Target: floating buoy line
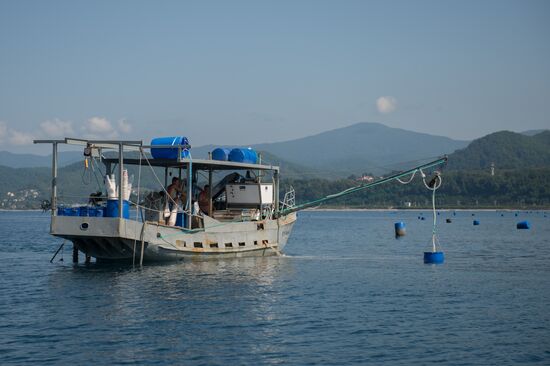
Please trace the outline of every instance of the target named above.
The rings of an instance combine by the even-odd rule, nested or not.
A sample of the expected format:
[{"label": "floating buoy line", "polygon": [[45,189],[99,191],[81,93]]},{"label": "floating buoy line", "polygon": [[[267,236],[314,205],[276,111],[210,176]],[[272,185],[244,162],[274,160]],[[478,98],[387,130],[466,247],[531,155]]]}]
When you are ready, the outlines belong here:
[{"label": "floating buoy line", "polygon": [[[404,185],[411,183],[418,172],[421,174],[422,180],[426,188],[432,192],[432,204],[433,222],[431,246],[431,251],[424,253],[424,263],[430,263],[439,264],[444,262],[444,256],[437,235],[436,226],[437,228],[437,212],[435,206],[435,193],[441,186],[442,180],[440,171],[435,171],[431,180],[427,182],[424,170],[445,164],[447,161],[447,156],[438,159],[411,169],[397,173],[373,182],[364,184],[349,188],[341,192],[329,195],[322,198],[284,209],[275,214],[278,217],[308,208],[318,206],[327,201],[342,197],[362,190],[395,180]],[[405,224],[400,222],[395,224],[395,232],[396,236],[401,236],[405,235]],[[401,179],[410,175],[408,180]],[[418,218],[424,220],[423,215]]]},{"label": "floating buoy line", "polygon": [[[421,168],[413,172],[409,180],[405,181],[398,178],[396,180],[403,185],[411,183],[417,171],[419,171],[422,177],[423,183],[428,190],[432,191],[432,210],[433,220],[431,244],[431,251],[424,252],[424,263],[436,264],[440,264],[444,262],[444,256],[437,234],[437,217],[439,213],[436,211],[435,198],[436,191],[441,187],[442,181],[441,173],[439,171],[435,171],[432,179],[427,184],[426,179],[426,175]],[[419,216],[419,219],[424,220],[424,216]],[[397,234],[397,223],[396,225],[396,236]]]}]

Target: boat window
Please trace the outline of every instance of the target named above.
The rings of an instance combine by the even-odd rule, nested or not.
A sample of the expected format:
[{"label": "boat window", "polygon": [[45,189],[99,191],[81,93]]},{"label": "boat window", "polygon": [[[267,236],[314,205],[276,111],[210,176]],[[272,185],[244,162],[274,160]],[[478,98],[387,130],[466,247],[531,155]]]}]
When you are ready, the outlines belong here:
[{"label": "boat window", "polygon": [[258,241],[256,239],[254,242],[254,245],[258,245]]},{"label": "boat window", "polygon": [[239,242],[239,246],[245,246],[245,242]]},{"label": "boat window", "polygon": [[186,247],[186,242],[181,240],[176,240],[176,245],[180,245],[181,246]]},{"label": "boat window", "polygon": [[224,243],[225,247],[233,247],[232,243],[225,243],[225,245]]},{"label": "boat window", "polygon": [[203,248],[203,246],[202,242],[194,242],[194,247],[197,248]]},{"label": "boat window", "polygon": [[210,248],[218,248],[218,243],[210,243]]}]

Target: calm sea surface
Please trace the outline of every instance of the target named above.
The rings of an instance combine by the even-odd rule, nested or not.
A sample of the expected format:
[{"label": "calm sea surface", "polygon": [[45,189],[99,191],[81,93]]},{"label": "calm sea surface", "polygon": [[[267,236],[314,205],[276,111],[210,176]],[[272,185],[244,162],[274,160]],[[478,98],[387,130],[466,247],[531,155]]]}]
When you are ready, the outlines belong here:
[{"label": "calm sea surface", "polygon": [[[446,258],[445,265],[423,265],[423,251],[428,249],[431,237],[431,216],[426,210],[424,221],[418,219],[420,212],[301,212],[286,250],[287,256],[154,265],[134,269],[127,266],[71,265],[71,244],[65,249],[63,261],[48,262],[62,240],[48,236],[49,216],[38,212],[0,212],[0,364],[125,364],[248,365],[271,364],[312,365],[417,364],[486,365],[550,364],[550,213],[504,212],[475,212],[441,213],[438,233]],[[397,241],[393,235],[393,223],[401,220],[407,224],[407,236]],[[531,230],[516,230],[516,222],[529,219]],[[473,219],[480,219],[481,226],[472,226]],[[453,223],[444,223],[449,216]]]}]

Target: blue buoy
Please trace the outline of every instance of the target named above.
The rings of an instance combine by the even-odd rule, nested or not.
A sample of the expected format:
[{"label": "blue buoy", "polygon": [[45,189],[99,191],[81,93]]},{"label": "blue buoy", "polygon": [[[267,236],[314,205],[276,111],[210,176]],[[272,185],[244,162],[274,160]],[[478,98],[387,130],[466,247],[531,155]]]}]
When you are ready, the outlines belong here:
[{"label": "blue buoy", "polygon": [[478,220],[474,220],[473,223],[473,225],[477,225],[475,226],[480,225],[480,221]]},{"label": "blue buoy", "polygon": [[504,217],[504,214],[501,214],[501,217]]},{"label": "blue buoy", "polygon": [[429,264],[440,264],[444,263],[444,253],[439,251],[437,252],[424,252],[424,263]]},{"label": "blue buoy", "polygon": [[453,221],[449,218],[447,218],[446,221],[446,223],[450,223]]},{"label": "blue buoy", "polygon": [[475,216],[474,212],[473,214],[472,212],[471,216]]},{"label": "blue buoy", "polygon": [[395,236],[397,237],[404,236],[406,233],[405,223],[403,222],[397,222],[394,224],[395,230]]},{"label": "blue buoy", "polygon": [[456,216],[456,212],[453,212],[453,216]]},{"label": "blue buoy", "polygon": [[530,229],[530,223],[527,221],[522,221],[517,223],[517,229]]},{"label": "blue buoy", "polygon": [[518,213],[515,213],[516,218],[518,215]]},{"label": "blue buoy", "polygon": [[422,217],[419,219],[424,220],[425,220],[425,217]]}]

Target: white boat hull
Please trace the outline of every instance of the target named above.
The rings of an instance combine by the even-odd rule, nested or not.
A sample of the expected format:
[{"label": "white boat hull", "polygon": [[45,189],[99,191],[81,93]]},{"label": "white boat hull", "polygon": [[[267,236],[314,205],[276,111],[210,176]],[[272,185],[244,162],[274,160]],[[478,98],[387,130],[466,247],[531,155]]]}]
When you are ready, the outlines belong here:
[{"label": "white boat hull", "polygon": [[88,256],[94,257],[99,260],[129,260],[139,262],[143,253],[143,261],[172,261],[186,259],[201,259],[235,257],[277,255],[284,249],[296,219],[297,214],[293,213],[279,219],[258,221],[232,222],[217,221],[209,217],[204,217],[204,229],[189,230],[148,222],[144,223],[132,220],[118,218],[67,216],[56,216],[52,218],[51,234],[72,241],[77,248]]}]

